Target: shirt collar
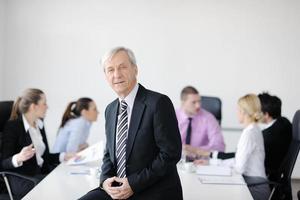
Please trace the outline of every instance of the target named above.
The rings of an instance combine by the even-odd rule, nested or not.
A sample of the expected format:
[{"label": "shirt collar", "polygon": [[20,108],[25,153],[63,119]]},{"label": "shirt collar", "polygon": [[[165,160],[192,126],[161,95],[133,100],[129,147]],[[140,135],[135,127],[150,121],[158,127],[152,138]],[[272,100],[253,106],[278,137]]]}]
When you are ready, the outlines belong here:
[{"label": "shirt collar", "polygon": [[[26,115],[22,115],[22,118],[24,126],[26,132],[29,130],[30,126],[25,116]],[[36,128],[42,129],[44,126],[43,121],[41,119],[37,119],[36,122],[37,127],[33,127]]]},{"label": "shirt collar", "polygon": [[185,112],[182,107],[180,109],[179,107],[180,114],[183,119],[193,118],[191,119],[193,119],[197,116],[201,114],[202,110],[202,107],[199,112],[198,111],[195,115],[191,116],[188,116]]},{"label": "shirt collar", "polygon": [[137,94],[139,86],[138,83],[137,83],[130,93],[123,99],[119,98],[119,102],[123,101],[121,100],[125,100],[125,101],[129,107],[130,108],[132,108],[134,103],[135,98]]},{"label": "shirt collar", "polygon": [[265,129],[269,128],[270,127],[275,123],[276,119],[273,119],[273,120],[266,124]]}]

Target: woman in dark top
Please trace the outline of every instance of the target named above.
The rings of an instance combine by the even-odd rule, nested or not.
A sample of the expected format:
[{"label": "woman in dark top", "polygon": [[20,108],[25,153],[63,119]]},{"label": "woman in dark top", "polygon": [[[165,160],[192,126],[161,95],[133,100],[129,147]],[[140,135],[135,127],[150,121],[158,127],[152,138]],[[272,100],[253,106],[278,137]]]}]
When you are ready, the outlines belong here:
[{"label": "woman in dark top", "polygon": [[[42,119],[44,118],[48,108],[45,95],[40,89],[26,89],[22,96],[17,99],[14,105],[10,120],[7,123],[3,131],[2,140],[2,167],[5,169],[35,178],[35,179],[40,180],[44,177],[62,161],[67,160],[75,155],[72,154],[50,154],[47,139]],[[11,186],[12,184],[12,190],[13,194],[19,197],[23,196],[33,188],[32,184],[22,179],[14,177],[9,177]]]}]

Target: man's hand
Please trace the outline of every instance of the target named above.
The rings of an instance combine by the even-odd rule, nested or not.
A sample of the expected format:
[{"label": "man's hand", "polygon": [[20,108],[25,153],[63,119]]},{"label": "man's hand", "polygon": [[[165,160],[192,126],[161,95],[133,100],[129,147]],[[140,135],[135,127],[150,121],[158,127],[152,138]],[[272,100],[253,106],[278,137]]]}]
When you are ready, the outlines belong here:
[{"label": "man's hand", "polygon": [[30,144],[30,145],[23,147],[21,151],[17,154],[16,159],[18,163],[22,163],[22,162],[26,161],[34,156],[35,152],[35,149],[33,148],[33,144]]},{"label": "man's hand", "polygon": [[[103,187],[106,192],[114,199],[127,199],[134,194],[128,182],[128,179],[126,178],[111,177],[113,178],[106,179],[103,183]],[[113,181],[114,182],[116,182],[120,183],[120,186],[112,186]]]},{"label": "man's hand", "polygon": [[209,165],[209,160],[203,159],[199,159],[192,162],[196,165],[201,165],[199,166],[204,165]]},{"label": "man's hand", "polygon": [[184,153],[188,156],[195,157],[199,156],[203,156],[206,157],[210,155],[210,151],[204,150],[200,148],[194,147],[190,145],[184,145],[183,148]]},{"label": "man's hand", "polygon": [[107,194],[111,196],[111,197],[119,193],[119,191],[112,190],[114,189],[114,186],[112,186],[113,182],[115,182],[115,179],[118,177],[113,177],[106,179],[103,183],[103,185],[102,183],[103,188]]}]

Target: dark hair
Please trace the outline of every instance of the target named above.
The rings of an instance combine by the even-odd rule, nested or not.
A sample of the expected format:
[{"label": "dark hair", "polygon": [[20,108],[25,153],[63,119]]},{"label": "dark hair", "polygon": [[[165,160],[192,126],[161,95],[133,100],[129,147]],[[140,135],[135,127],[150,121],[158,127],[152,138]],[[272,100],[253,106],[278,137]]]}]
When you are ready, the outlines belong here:
[{"label": "dark hair", "polygon": [[180,95],[181,99],[181,100],[185,100],[186,96],[190,94],[199,94],[199,93],[196,88],[195,88],[191,86],[187,86],[183,88],[181,92],[181,97]]},{"label": "dark hair", "polygon": [[11,120],[17,119],[19,115],[26,113],[28,111],[31,104],[38,104],[38,102],[41,98],[41,94],[42,96],[44,93],[42,90],[34,88],[29,88],[24,91],[21,97],[18,97],[13,106],[11,114],[10,119]]},{"label": "dark hair", "polygon": [[90,102],[94,101],[90,98],[85,97],[81,98],[76,101],[70,102],[67,107],[63,115],[62,121],[60,127],[60,128],[64,126],[67,122],[68,120],[80,117],[81,115],[81,111],[84,110],[89,110]]},{"label": "dark hair", "polygon": [[281,109],[282,103],[280,99],[276,96],[273,96],[266,92],[264,92],[258,95],[258,96],[261,102],[262,110],[262,111],[264,114],[267,113],[274,119],[275,119],[281,116]]}]

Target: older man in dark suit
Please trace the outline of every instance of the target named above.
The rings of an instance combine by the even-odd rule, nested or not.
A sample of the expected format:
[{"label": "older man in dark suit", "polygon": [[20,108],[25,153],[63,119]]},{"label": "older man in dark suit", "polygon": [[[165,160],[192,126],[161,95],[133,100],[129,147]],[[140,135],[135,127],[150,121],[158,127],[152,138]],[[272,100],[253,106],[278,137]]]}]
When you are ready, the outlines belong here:
[{"label": "older man in dark suit", "polygon": [[133,52],[129,49],[122,47],[118,47],[113,49],[103,57],[102,62],[107,81],[119,97],[107,106],[105,113],[106,123],[105,125],[107,142],[103,160],[102,171],[100,182],[100,187],[93,190],[81,198],[82,200],[95,199],[119,199],[164,200],[168,199],[177,200],[182,200],[182,189],[176,166],[181,156],[181,141],[176,118],[173,106],[170,100],[167,96],[146,89],[141,85],[137,83],[137,78],[138,70]]}]

